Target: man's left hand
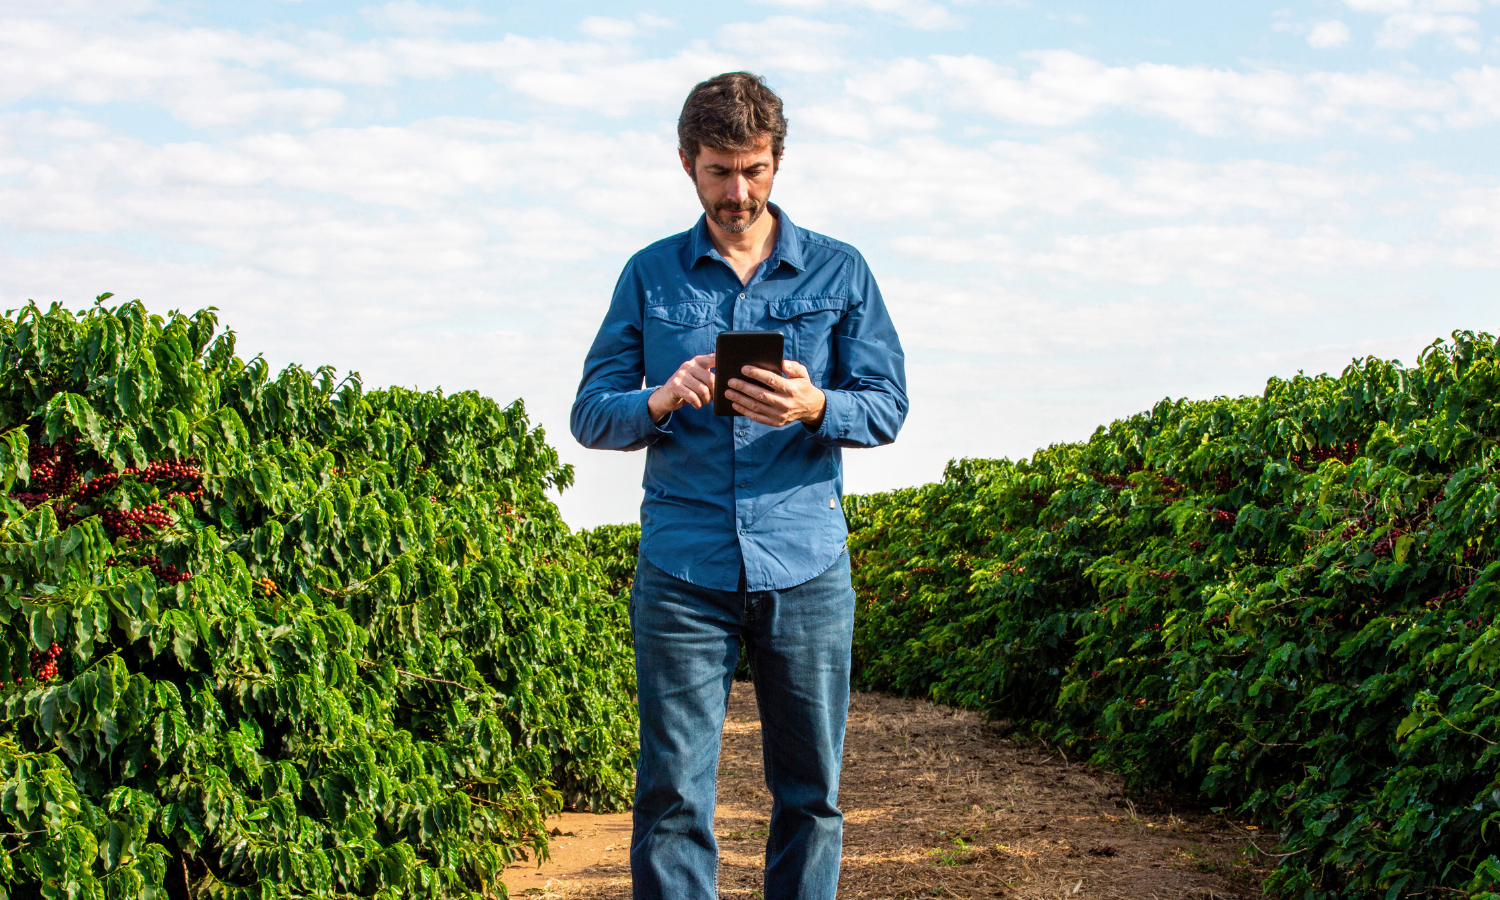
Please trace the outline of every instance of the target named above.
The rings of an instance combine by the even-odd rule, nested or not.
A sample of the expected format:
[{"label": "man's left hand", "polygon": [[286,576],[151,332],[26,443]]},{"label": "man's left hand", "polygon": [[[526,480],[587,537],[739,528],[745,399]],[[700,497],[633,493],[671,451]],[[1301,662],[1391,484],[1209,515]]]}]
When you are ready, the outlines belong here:
[{"label": "man's left hand", "polygon": [[745,366],[742,373],[765,385],[764,387],[741,378],[732,378],[727,382],[725,397],[730,400],[735,410],[756,422],[778,428],[799,420],[814,430],[821,425],[826,402],[825,394],[811,383],[808,370],[799,362],[788,360],[783,363],[786,376],[766,369],[752,366]]}]

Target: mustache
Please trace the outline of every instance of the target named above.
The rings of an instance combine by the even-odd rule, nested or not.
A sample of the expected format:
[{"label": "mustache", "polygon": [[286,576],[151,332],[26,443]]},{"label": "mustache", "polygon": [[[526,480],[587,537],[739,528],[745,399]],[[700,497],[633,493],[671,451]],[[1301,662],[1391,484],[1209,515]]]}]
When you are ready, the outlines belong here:
[{"label": "mustache", "polygon": [[753,212],[759,208],[760,204],[753,200],[742,203],[727,201],[720,201],[714,206],[715,211],[736,211]]}]

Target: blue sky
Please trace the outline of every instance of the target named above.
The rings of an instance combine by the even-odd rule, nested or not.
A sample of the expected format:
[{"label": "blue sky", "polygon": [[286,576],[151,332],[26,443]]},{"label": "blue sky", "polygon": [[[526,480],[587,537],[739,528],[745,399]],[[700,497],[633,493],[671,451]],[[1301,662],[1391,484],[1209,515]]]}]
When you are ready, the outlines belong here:
[{"label": "blue sky", "polygon": [[767,0],[741,4],[177,2],[143,0],[0,0],[0,300],[84,304],[105,289],[162,310],[216,305],[248,355],[360,371],[368,384],[475,389],[505,401],[521,396],[579,478],[559,503],[575,526],[634,519],[642,457],[581,450],[567,434],[567,412],[584,354],[622,264],[639,247],[691,225],[699,210],[674,155],[674,117],[693,82],[738,67],[762,73],[785,98],[792,131],[774,196],[797,223],[854,243],[870,260],[907,346],[913,410],[896,446],[846,454],[849,490],[876,490],[936,479],[953,456],[1023,456],[1162,399],[1259,392],[1268,376],[1334,370],[1365,354],[1407,360],[1454,328],[1495,331],[1500,268],[1500,8],[1494,0],[1318,0],[1296,4],[945,2],[938,0]]}]

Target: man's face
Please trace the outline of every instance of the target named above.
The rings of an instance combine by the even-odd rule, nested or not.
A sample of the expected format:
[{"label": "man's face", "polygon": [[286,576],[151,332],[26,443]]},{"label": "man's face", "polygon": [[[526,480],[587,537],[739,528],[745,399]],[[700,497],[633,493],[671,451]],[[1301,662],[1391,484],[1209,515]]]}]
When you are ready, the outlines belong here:
[{"label": "man's face", "polygon": [[691,162],[680,152],[684,168],[693,180],[700,201],[709,218],[725,232],[738,233],[749,229],[765,212],[778,162],[772,155],[770,138],[766,137],[753,148],[739,151],[723,150],[701,146],[696,160]]}]

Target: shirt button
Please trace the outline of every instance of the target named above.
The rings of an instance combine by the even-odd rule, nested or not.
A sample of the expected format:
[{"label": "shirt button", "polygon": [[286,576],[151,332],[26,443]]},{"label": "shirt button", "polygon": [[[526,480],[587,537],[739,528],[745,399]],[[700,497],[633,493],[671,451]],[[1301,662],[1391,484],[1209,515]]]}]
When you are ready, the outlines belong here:
[{"label": "shirt button", "polygon": [[745,293],[741,293],[738,295],[738,299],[742,300],[746,298],[746,294]]},{"label": "shirt button", "polygon": [[743,536],[747,534],[747,530],[745,529],[740,529],[739,532],[740,535]]}]

